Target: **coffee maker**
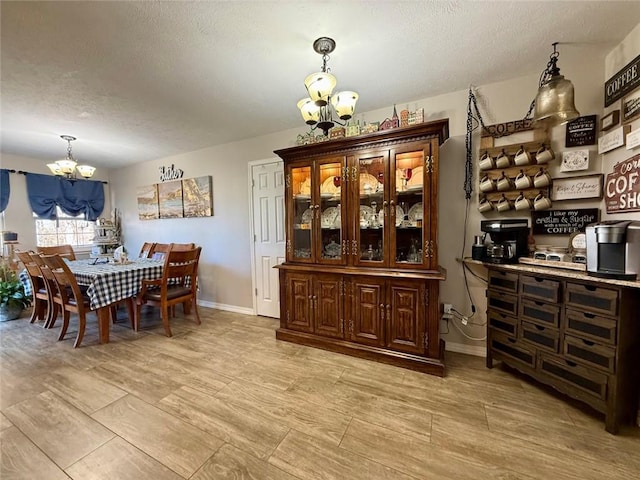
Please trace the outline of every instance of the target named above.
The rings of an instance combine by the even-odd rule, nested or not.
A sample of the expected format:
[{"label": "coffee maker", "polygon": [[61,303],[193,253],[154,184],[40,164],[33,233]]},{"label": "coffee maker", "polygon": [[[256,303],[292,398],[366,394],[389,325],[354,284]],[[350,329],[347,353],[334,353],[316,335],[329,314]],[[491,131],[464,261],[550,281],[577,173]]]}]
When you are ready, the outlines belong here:
[{"label": "coffee maker", "polygon": [[597,223],[591,224],[586,227],[586,239],[587,273],[592,276],[625,280],[635,280],[640,272],[640,222],[634,221],[604,221]]},{"label": "coffee maker", "polygon": [[503,219],[501,220],[491,220],[481,221],[481,231],[490,235],[492,242],[487,245],[484,261],[491,263],[513,263],[517,262],[519,257],[526,256],[528,251],[527,241],[529,232],[528,219]]}]

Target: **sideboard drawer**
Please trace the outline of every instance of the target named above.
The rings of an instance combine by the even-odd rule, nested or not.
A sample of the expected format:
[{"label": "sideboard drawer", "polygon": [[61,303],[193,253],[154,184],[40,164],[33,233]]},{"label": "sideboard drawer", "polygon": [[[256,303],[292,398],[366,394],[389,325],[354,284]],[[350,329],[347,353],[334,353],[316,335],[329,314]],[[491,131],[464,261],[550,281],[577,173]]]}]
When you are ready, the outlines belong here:
[{"label": "sideboard drawer", "polygon": [[618,315],[618,291],[589,285],[572,283],[568,282],[566,288],[566,304],[581,309],[587,310],[614,316]]},{"label": "sideboard drawer", "polygon": [[531,367],[535,367],[536,361],[535,349],[528,347],[510,336],[492,331],[489,338],[492,352],[503,355]]},{"label": "sideboard drawer", "polygon": [[615,358],[616,352],[615,348],[597,344],[588,340],[581,339],[567,335],[564,340],[563,352],[566,357],[605,371],[613,374],[615,370]]},{"label": "sideboard drawer", "polygon": [[560,341],[560,335],[559,330],[540,326],[532,323],[522,321],[521,329],[521,339],[528,342],[539,348],[555,353],[559,353]]},{"label": "sideboard drawer", "polygon": [[556,303],[559,299],[560,283],[561,282],[541,277],[535,276],[521,275],[520,280],[520,293],[528,297]]},{"label": "sideboard drawer", "polygon": [[565,315],[565,331],[580,337],[596,341],[601,343],[612,344],[616,344],[617,321],[613,319],[600,316],[591,313],[579,311],[567,308]]},{"label": "sideboard drawer", "polygon": [[523,320],[527,320],[546,326],[558,328],[560,321],[560,307],[556,304],[553,305],[523,298],[521,301],[520,311],[520,315]]},{"label": "sideboard drawer", "polygon": [[513,315],[517,315],[518,309],[518,296],[509,294],[490,289],[487,293],[487,303],[488,307],[501,311],[501,312]]},{"label": "sideboard drawer", "polygon": [[489,287],[496,287],[510,292],[517,293],[518,291],[518,273],[511,273],[497,270],[489,269],[488,284]]},{"label": "sideboard drawer", "polygon": [[517,335],[517,326],[518,322],[516,318],[491,309],[489,309],[487,313],[488,322],[491,329],[492,328],[503,332],[514,337],[518,336]]},{"label": "sideboard drawer", "polygon": [[592,370],[581,366],[574,362],[550,355],[551,354],[540,353],[538,360],[538,367],[541,372],[561,380],[579,389],[600,399],[605,399],[607,394],[607,375]]}]

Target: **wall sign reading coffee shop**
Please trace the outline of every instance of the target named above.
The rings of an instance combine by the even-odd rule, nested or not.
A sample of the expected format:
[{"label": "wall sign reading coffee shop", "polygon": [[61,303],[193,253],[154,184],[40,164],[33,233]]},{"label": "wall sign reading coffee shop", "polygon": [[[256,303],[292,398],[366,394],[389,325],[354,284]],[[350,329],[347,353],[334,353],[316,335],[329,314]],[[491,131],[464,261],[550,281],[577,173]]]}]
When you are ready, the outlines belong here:
[{"label": "wall sign reading coffee shop", "polygon": [[532,231],[533,235],[546,234],[567,235],[576,232],[584,232],[586,225],[599,221],[599,209],[594,208],[592,209],[558,210],[540,211],[532,211]]},{"label": "wall sign reading coffee shop", "polygon": [[640,211],[640,153],[625,161],[617,163],[614,167],[612,172],[606,175],[605,190],[605,201],[607,213],[616,213]]}]

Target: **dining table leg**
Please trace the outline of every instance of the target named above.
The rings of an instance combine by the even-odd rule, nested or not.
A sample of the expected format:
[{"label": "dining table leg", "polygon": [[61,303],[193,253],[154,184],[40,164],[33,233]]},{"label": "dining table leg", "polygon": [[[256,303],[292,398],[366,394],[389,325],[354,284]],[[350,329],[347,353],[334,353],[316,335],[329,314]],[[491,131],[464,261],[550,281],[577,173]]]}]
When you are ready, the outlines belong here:
[{"label": "dining table leg", "polygon": [[109,343],[110,319],[110,306],[106,306],[97,309],[98,322],[99,330],[99,340],[101,344]]}]

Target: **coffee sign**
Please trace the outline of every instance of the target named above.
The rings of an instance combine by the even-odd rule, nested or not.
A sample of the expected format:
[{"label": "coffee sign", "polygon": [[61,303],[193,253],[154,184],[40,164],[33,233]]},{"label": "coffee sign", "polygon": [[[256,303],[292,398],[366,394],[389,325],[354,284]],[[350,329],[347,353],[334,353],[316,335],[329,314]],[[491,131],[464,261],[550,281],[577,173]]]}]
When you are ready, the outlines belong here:
[{"label": "coffee sign", "polygon": [[584,232],[586,225],[599,221],[599,209],[594,208],[592,209],[555,210],[541,211],[532,211],[532,232],[534,235],[545,234],[568,235],[577,232]]},{"label": "coffee sign", "polygon": [[616,213],[640,211],[640,153],[625,161],[616,164],[612,173],[607,174],[605,189],[605,201],[607,213]]},{"label": "coffee sign", "polygon": [[597,116],[595,115],[586,116],[580,117],[568,123],[566,127],[566,136],[565,147],[575,147],[580,146],[595,145],[596,139]]},{"label": "coffee sign", "polygon": [[615,101],[621,98],[627,93],[633,90],[640,85],[640,54],[638,56],[608,80],[605,83],[604,97],[605,107],[609,106]]}]

